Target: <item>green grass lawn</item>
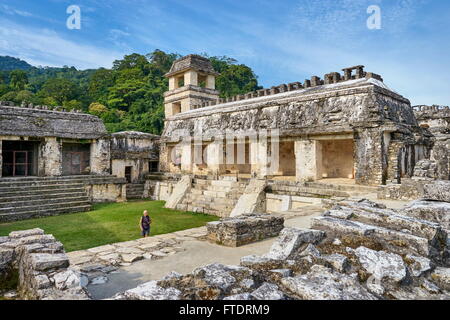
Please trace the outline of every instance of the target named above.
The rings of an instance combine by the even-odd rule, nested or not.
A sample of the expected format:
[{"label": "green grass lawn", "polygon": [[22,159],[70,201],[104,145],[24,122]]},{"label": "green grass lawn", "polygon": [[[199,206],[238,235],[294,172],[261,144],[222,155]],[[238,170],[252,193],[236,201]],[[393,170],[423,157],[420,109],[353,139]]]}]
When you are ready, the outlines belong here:
[{"label": "green grass lawn", "polygon": [[72,251],[85,249],[106,244],[131,240],[140,238],[139,221],[143,211],[147,209],[152,219],[151,235],[163,234],[203,226],[208,222],[220,219],[215,216],[198,213],[177,211],[164,208],[164,201],[137,201],[123,203],[101,204],[94,205],[92,211],[88,212],[69,214],[0,224],[0,236],[8,235],[11,231],[35,228],[41,228],[48,234],[53,234],[57,240],[63,243],[66,251]]}]

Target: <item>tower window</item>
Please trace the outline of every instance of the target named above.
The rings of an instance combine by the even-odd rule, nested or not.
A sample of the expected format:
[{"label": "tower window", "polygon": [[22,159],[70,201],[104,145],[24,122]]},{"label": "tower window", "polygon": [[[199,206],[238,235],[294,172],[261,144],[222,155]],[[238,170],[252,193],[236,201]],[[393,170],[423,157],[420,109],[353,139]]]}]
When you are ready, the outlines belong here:
[{"label": "tower window", "polygon": [[174,115],[180,113],[181,113],[181,102],[175,102],[177,103],[172,103],[172,115]]}]

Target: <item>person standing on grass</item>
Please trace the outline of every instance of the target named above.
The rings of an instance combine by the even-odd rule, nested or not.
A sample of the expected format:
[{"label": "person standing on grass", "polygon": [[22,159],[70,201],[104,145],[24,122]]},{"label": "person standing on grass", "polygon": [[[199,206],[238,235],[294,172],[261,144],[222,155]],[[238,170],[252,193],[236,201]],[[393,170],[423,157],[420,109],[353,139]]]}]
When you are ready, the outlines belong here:
[{"label": "person standing on grass", "polygon": [[142,236],[145,237],[149,236],[150,232],[150,226],[152,221],[149,215],[147,210],[144,210],[143,215],[140,220],[140,224],[141,232]]}]

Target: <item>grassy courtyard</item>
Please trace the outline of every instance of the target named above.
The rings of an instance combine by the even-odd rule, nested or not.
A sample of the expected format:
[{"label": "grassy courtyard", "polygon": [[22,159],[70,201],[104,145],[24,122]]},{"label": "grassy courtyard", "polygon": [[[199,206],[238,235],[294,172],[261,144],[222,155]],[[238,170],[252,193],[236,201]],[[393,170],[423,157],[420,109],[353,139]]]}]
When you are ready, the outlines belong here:
[{"label": "grassy courtyard", "polygon": [[203,226],[208,222],[220,219],[215,216],[198,213],[177,211],[164,208],[164,201],[137,201],[135,202],[104,204],[95,204],[91,212],[78,213],[55,216],[0,224],[0,236],[8,235],[11,231],[35,228],[40,228],[49,234],[53,234],[57,240],[63,243],[66,251],[75,251],[111,243],[133,240],[140,237],[139,220],[143,210],[147,209],[152,219],[152,235],[163,234]]}]

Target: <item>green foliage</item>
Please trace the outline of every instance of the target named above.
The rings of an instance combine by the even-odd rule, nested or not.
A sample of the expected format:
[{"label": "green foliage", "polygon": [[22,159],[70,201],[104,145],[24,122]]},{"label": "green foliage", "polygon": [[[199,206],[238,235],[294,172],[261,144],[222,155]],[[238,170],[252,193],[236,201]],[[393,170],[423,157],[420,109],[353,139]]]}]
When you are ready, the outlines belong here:
[{"label": "green foliage", "polygon": [[[8,57],[0,57],[0,100],[10,100],[19,104],[23,101],[52,106],[63,106],[67,109],[81,109],[97,116],[103,120],[108,131],[113,132],[128,130],[134,130],[158,134],[162,133],[164,122],[164,92],[168,90],[168,81],[164,76],[170,69],[173,62],[182,56],[178,54],[156,50],[149,54],[145,55],[134,53],[126,56],[122,59],[114,61],[112,69],[101,68],[94,70],[78,70],[73,67],[65,66],[61,68],[45,67],[33,67],[20,60]],[[238,63],[235,59],[224,56],[209,57],[203,54],[210,59],[214,68],[220,75],[216,80],[216,86],[222,97],[227,97],[248,92],[259,89],[256,74],[248,67]],[[12,66],[19,66],[21,70],[14,70],[8,65],[2,65],[2,61],[11,61]]]},{"label": "green foliage", "polygon": [[68,101],[76,99],[79,93],[79,89],[76,84],[72,81],[67,79],[62,79],[54,78],[46,81],[39,92],[40,95],[46,97],[50,97],[54,98],[57,103],[61,105]]},{"label": "green foliage", "polygon": [[26,86],[28,83],[28,77],[26,72],[22,70],[15,70],[10,72],[9,76],[10,82],[10,87],[16,90],[24,90]]}]

